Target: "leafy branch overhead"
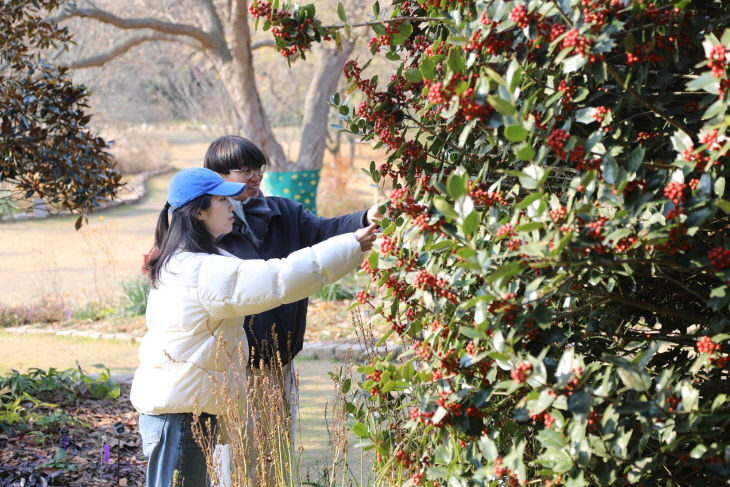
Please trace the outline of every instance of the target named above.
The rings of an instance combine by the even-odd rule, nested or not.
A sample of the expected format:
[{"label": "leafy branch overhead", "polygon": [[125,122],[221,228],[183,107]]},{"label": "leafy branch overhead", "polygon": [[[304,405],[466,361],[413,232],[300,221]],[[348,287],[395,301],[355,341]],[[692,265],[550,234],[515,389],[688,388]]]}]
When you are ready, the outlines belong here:
[{"label": "leafy branch overhead", "polygon": [[[385,10],[375,1],[370,46],[373,59],[384,55],[392,69],[389,78],[368,75],[369,58],[347,63],[344,72],[350,84],[348,99],[333,95],[343,128],[387,150],[387,160],[372,163],[369,172],[374,182],[394,181],[380,248],[362,265],[373,281],[359,301],[372,306],[410,351],[401,357],[373,361],[361,369],[366,378],[349,406],[354,433],[376,452],[375,468],[385,483],[401,485],[719,485],[727,481],[730,462],[728,387],[730,352],[730,194],[728,189],[730,137],[730,20],[725,1],[535,0],[394,0]],[[308,11],[307,39],[277,31],[276,42],[304,50],[337,27],[319,25],[312,6],[300,6]]]},{"label": "leafy branch overhead", "polygon": [[[22,0],[0,4],[0,28],[4,34],[0,47],[0,112],[2,137],[0,141],[0,183],[8,182],[16,195],[23,198],[41,197],[54,208],[84,213],[114,197],[120,184],[120,175],[106,150],[108,146],[104,140],[94,135],[87,126],[91,116],[85,112],[88,107],[88,93],[83,86],[74,85],[68,78],[66,69],[49,63],[44,56],[49,50],[62,48],[71,41],[67,31],[44,19],[63,2],[57,0],[33,1]],[[77,227],[82,223],[79,216]]]}]

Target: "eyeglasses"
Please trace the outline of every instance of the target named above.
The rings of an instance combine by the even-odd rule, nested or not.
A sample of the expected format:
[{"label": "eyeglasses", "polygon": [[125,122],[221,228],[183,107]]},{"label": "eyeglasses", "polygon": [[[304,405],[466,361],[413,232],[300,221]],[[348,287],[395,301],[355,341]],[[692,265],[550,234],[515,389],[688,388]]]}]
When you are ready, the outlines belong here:
[{"label": "eyeglasses", "polygon": [[230,169],[229,171],[233,173],[240,173],[244,181],[250,180],[254,175],[254,174],[258,174],[259,176],[263,176],[266,171],[266,166],[262,165],[257,169],[250,168],[236,169]]}]

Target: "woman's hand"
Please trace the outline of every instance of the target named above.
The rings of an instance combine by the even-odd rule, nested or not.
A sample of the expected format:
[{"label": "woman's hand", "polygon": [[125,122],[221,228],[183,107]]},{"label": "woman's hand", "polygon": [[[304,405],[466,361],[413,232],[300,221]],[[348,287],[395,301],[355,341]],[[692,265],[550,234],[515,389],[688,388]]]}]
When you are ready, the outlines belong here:
[{"label": "woman's hand", "polygon": [[357,230],[355,233],[356,238],[360,244],[361,248],[363,252],[367,251],[371,249],[375,240],[377,236],[377,224],[371,224],[370,226]]}]

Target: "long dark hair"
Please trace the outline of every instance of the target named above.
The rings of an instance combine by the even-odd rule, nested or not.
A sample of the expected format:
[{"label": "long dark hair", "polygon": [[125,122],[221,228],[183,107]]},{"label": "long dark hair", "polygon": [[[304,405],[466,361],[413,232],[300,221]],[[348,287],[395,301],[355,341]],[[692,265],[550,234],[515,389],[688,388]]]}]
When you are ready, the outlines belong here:
[{"label": "long dark hair", "polygon": [[149,273],[150,286],[156,288],[159,282],[162,269],[172,255],[180,251],[184,251],[215,254],[219,253],[213,238],[204,225],[198,218],[199,211],[209,209],[211,202],[211,195],[204,194],[176,209],[168,222],[170,204],[166,203],[158,218],[155,236],[155,244],[145,268]]}]

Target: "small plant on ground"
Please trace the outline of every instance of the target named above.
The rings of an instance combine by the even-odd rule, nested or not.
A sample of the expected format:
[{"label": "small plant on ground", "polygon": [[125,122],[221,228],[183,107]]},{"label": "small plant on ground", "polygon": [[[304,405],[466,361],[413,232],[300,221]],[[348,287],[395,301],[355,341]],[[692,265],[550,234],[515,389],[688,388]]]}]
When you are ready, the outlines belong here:
[{"label": "small plant on ground", "polygon": [[141,276],[122,282],[122,296],[120,306],[122,313],[126,316],[131,316],[144,315],[145,313],[149,291],[149,285],[146,276]]},{"label": "small plant on ground", "polygon": [[82,304],[71,309],[71,318],[78,321],[98,321],[114,314],[116,310],[114,307],[105,306],[103,303],[96,301],[87,301]]}]

